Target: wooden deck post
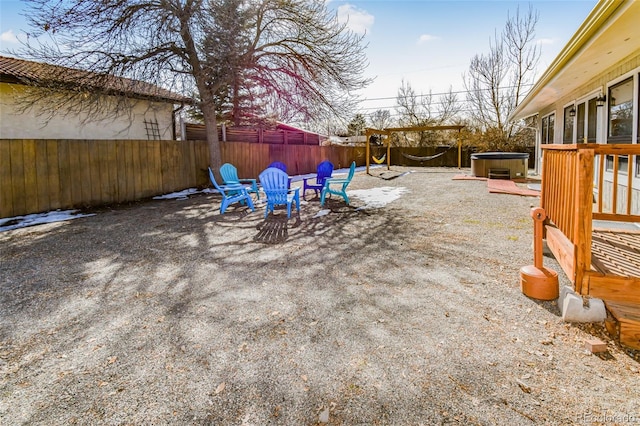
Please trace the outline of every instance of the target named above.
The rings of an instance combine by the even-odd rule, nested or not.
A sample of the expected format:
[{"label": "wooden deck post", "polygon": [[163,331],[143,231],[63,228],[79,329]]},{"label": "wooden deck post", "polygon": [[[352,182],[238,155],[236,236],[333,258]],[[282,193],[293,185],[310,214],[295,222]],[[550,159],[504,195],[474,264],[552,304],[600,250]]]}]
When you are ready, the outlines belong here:
[{"label": "wooden deck post", "polygon": [[387,170],[390,170],[390,161],[391,157],[390,152],[390,143],[391,141],[390,134],[387,138],[387,153],[386,157],[387,163]]},{"label": "wooden deck post", "polygon": [[461,142],[460,135],[461,129],[458,129],[457,139],[458,157],[458,169],[461,169]]},{"label": "wooden deck post", "polygon": [[576,187],[574,192],[576,209],[574,211],[574,228],[573,233],[575,237],[575,243],[576,249],[574,252],[576,268],[575,289],[578,294],[588,294],[589,289],[588,274],[586,274],[591,268],[592,219],[593,209],[593,192],[594,150],[578,148],[577,152]]},{"label": "wooden deck post", "polygon": [[365,131],[366,143],[366,155],[365,153],[366,161],[366,173],[369,174],[370,160],[370,139],[371,133],[370,129],[366,129]]}]

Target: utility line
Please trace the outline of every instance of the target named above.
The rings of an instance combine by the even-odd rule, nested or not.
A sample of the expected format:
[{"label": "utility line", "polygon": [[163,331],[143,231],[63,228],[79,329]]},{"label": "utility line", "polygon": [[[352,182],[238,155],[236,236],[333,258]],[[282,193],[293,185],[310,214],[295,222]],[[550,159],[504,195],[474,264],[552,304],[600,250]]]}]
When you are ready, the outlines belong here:
[{"label": "utility line", "polygon": [[[469,93],[477,90],[461,90],[459,91],[446,92],[434,93],[423,94],[417,95],[413,95],[410,97],[418,97],[437,96],[441,96],[451,94],[456,94]],[[372,101],[397,99],[398,96],[394,96],[392,97],[368,98],[359,101],[361,102]],[[505,87],[499,87],[498,90],[512,89],[518,86],[507,86]],[[529,87],[533,86],[533,84],[523,84],[522,87]],[[489,91],[493,89],[488,88],[486,89],[477,89],[480,91]]]}]

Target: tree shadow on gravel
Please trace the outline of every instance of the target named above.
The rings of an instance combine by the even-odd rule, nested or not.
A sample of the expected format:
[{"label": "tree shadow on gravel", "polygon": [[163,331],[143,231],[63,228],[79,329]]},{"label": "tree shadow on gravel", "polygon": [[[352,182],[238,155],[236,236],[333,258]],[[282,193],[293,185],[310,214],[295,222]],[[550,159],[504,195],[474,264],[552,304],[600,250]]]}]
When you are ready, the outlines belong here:
[{"label": "tree shadow on gravel", "polygon": [[[66,222],[21,229],[4,233],[2,242],[7,259],[7,267],[0,271],[3,311],[0,317],[25,314],[34,308],[29,314],[34,319],[45,317],[68,303],[68,298],[105,296],[106,306],[110,304],[110,294],[124,279],[127,288],[139,294],[147,294],[154,285],[148,278],[161,274],[170,276],[172,281],[189,280],[194,271],[192,265],[216,265],[224,270],[241,261],[246,265],[272,244],[293,244],[296,248],[281,260],[304,267],[316,265],[320,260],[329,268],[336,266],[344,267],[342,260],[361,250],[376,254],[385,238],[392,240],[398,238],[402,221],[392,215],[385,219],[379,214],[375,223],[362,225],[357,222],[370,214],[338,202],[328,202],[329,215],[313,218],[320,209],[316,202],[303,205],[301,214],[289,221],[281,211],[263,220],[259,206],[254,213],[244,207],[233,208],[223,215],[219,215],[219,198],[209,195],[196,195],[187,200],[151,200],[134,204],[93,210],[97,215]],[[323,250],[331,251],[331,256],[317,255]],[[264,255],[276,256],[268,250]],[[361,226],[365,226],[365,233],[361,234]],[[80,312],[92,316],[92,311]]]},{"label": "tree shadow on gravel", "polygon": [[[98,215],[64,223],[12,231],[0,236],[4,266],[0,270],[0,343],[7,374],[0,388],[10,408],[6,418],[28,423],[70,423],[73,417],[87,423],[170,424],[179,418],[190,424],[235,424],[246,414],[248,423],[315,424],[319,407],[337,401],[330,420],[373,424],[389,416],[389,424],[396,420],[385,407],[400,413],[438,408],[430,418],[438,424],[452,419],[444,411],[471,420],[477,414],[471,403],[460,413],[449,397],[455,383],[449,383],[436,361],[478,351],[476,339],[456,339],[458,331],[470,326],[469,306],[488,303],[458,282],[462,275],[485,281],[482,271],[472,269],[477,259],[460,256],[477,238],[437,242],[434,237],[446,225],[433,223],[433,214],[403,210],[392,205],[371,211],[331,200],[323,207],[314,201],[303,204],[299,216],[290,220],[280,211],[264,220],[264,205],[251,212],[242,206],[219,215],[219,197],[198,194],[186,200],[152,201],[100,211]],[[465,355],[457,361],[455,379],[487,384],[477,393],[506,395],[480,356]],[[494,332],[491,324],[478,313],[480,331]],[[513,423],[508,411],[500,420]],[[430,326],[432,318],[440,318],[437,327]]]},{"label": "tree shadow on gravel", "polygon": [[[253,237],[253,241],[269,244],[274,244],[286,242],[288,235],[288,223],[290,219],[285,215],[281,214],[280,215],[270,214],[256,228],[259,232]],[[299,224],[299,215],[297,221]]]},{"label": "tree shadow on gravel", "polygon": [[[345,215],[358,214],[368,214],[363,210],[359,210],[355,207],[347,205],[343,202],[327,200],[325,208],[321,211],[325,213],[308,218],[303,222],[299,213],[292,213],[292,218],[287,218],[287,216],[281,212],[268,214],[264,221],[256,226],[258,232],[254,237],[252,241],[269,244],[276,244],[283,243],[289,239],[289,230],[293,230],[299,228],[300,236],[313,236],[317,229],[315,225],[322,223],[325,226],[332,226],[332,223],[342,219]],[[315,207],[315,203],[307,203],[307,206],[311,208]]]},{"label": "tree shadow on gravel", "polygon": [[244,206],[239,206],[234,209],[232,208],[225,211],[225,214],[214,215],[211,219],[212,222],[221,223],[230,223],[241,221],[246,217],[252,213],[248,207]]}]

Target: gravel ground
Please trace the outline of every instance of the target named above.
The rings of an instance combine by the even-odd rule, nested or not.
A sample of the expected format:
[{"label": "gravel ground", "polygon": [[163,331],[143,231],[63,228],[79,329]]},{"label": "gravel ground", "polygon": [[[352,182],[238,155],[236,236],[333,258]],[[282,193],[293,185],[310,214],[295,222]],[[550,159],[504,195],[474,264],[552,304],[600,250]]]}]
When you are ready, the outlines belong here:
[{"label": "gravel ground", "polygon": [[[564,324],[556,303],[531,300],[519,291],[519,268],[532,263],[533,222],[528,213],[539,198],[487,193],[486,182],[452,180],[458,169],[393,169],[413,172],[389,181],[357,172],[350,190],[389,187],[408,189],[399,199],[377,209],[357,209],[365,204],[354,196],[350,207],[337,199],[329,201],[330,214],[320,216],[316,198],[303,204],[300,216],[287,221],[283,210],[264,221],[264,205],[251,214],[241,207],[219,215],[219,197],[204,193],[185,200],[149,201],[97,210],[94,216],[0,233],[0,423],[5,424],[61,424],[312,425],[321,423],[350,425],[513,424],[592,424],[640,422],[640,367],[638,353],[626,350],[607,336],[602,325]],[[608,352],[598,356],[585,351],[584,340],[594,336],[608,342]],[[567,283],[555,259],[545,257],[545,265],[560,272],[561,284]]]}]

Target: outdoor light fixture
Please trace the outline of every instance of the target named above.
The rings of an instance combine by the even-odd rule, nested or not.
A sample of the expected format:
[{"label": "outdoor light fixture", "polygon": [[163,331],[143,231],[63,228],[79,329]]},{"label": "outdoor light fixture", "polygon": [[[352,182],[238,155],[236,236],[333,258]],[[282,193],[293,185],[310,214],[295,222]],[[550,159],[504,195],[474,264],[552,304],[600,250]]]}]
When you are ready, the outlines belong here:
[{"label": "outdoor light fixture", "polygon": [[604,106],[606,101],[606,96],[603,94],[601,94],[595,99],[596,103],[596,107],[600,107]]},{"label": "outdoor light fixture", "polygon": [[576,111],[575,107],[572,107],[569,112],[569,116],[571,117],[575,117],[576,113]]}]

